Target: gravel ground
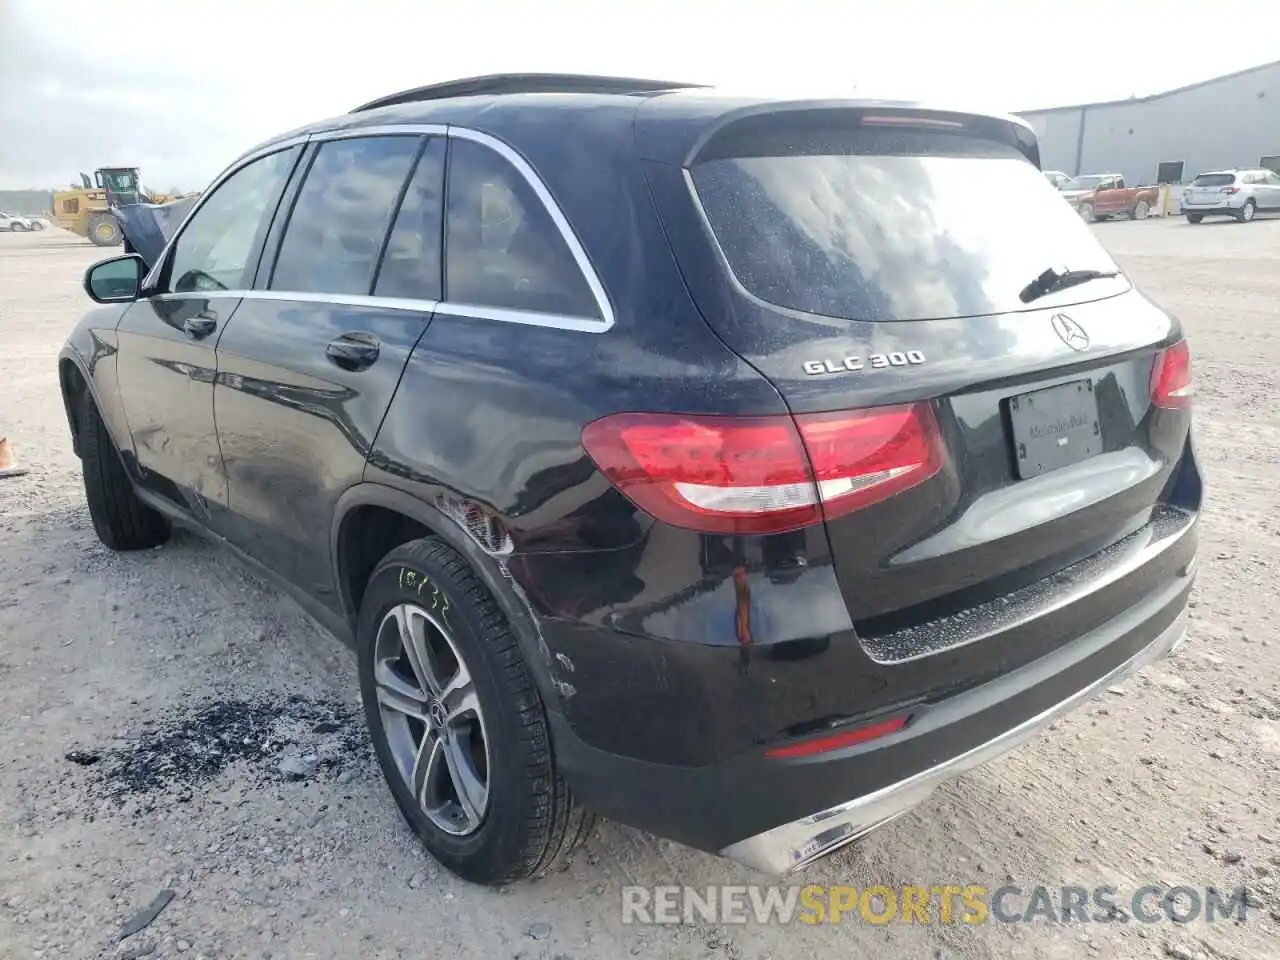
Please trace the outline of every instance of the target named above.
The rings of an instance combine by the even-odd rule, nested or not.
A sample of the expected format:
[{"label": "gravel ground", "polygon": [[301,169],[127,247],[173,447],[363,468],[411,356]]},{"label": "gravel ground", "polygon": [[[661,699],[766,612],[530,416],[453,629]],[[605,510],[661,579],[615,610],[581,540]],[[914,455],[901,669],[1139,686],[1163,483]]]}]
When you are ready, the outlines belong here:
[{"label": "gravel ground", "polygon": [[750,871],[618,825],[604,824],[562,874],[498,892],[468,886],[439,870],[405,829],[365,747],[351,655],[283,596],[198,539],[180,534],[160,551],[118,557],[99,545],[92,532],[56,386],[55,354],[83,308],[81,273],[101,252],[61,231],[0,237],[0,426],[31,473],[0,482],[0,709],[8,727],[0,743],[0,957],[485,958],[829,958],[873,955],[930,958],[1276,958],[1280,953],[1280,641],[1273,632],[1280,592],[1276,510],[1280,430],[1277,396],[1280,222],[1190,226],[1178,220],[1099,224],[1095,229],[1147,291],[1187,323],[1197,360],[1197,444],[1210,487],[1190,637],[1178,653],[1077,711],[1035,742],[941,790],[925,806],[807,872],[806,882],[869,884],[1114,885],[1125,896],[1145,884],[1252,888],[1248,919],[1186,924],[873,924],[636,926],[621,922],[621,889],[625,885],[761,883]]}]

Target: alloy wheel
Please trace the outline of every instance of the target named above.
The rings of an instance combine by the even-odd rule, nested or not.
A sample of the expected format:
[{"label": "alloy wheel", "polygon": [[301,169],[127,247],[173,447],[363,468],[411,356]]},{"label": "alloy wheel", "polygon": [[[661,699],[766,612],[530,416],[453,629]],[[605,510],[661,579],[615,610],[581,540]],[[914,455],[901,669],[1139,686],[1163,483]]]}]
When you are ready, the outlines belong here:
[{"label": "alloy wheel", "polygon": [[488,809],[490,760],[484,717],[472,676],[447,626],[429,611],[411,602],[392,607],[379,626],[374,649],[374,678],[381,721],[397,769],[424,814],[440,830],[454,836],[468,836],[480,828]]}]

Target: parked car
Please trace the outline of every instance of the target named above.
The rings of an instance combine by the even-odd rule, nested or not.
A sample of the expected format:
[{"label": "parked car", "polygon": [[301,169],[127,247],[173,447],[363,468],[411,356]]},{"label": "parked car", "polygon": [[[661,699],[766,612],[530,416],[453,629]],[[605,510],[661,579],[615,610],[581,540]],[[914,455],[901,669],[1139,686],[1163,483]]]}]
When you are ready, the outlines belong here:
[{"label": "parked car", "polygon": [[1158,203],[1159,187],[1151,186],[1131,187],[1127,185],[1123,176],[1118,174],[1087,175],[1076,178],[1063,188],[1063,193],[1085,221],[1106,220],[1118,215],[1124,215],[1137,220],[1145,219],[1153,206]]},{"label": "parked car", "polygon": [[1190,223],[1198,224],[1207,216],[1228,216],[1242,222],[1250,222],[1259,213],[1280,211],[1280,175],[1268,169],[1218,170],[1201,174],[1184,190],[1181,201],[1181,211]]},{"label": "parked car", "polygon": [[234,162],[202,196],[148,271],[137,254],[103,260],[85,273],[87,294],[102,305],[81,319],[59,357],[61,386],[95,531],[114,550],[155,548],[178,522],[224,544],[355,648],[368,728],[392,797],[431,853],[459,876],[492,885],[543,872],[603,815],[776,874],[800,868],[917,805],[941,782],[1021,743],[1068,710],[1179,644],[1194,573],[1201,480],[1191,440],[1191,357],[1179,323],[1142,295],[1039,172],[1036,136],[1021,119],[872,101],[747,100],[670,82],[528,75],[479,78],[399,93],[263,144]]},{"label": "parked car", "polygon": [[1072,177],[1064,172],[1055,170],[1046,170],[1042,172],[1047,181],[1060,191],[1066,188],[1067,185],[1071,183]]},{"label": "parked car", "polygon": [[25,232],[43,229],[43,222],[19,215],[0,212],[0,231],[17,232]]}]

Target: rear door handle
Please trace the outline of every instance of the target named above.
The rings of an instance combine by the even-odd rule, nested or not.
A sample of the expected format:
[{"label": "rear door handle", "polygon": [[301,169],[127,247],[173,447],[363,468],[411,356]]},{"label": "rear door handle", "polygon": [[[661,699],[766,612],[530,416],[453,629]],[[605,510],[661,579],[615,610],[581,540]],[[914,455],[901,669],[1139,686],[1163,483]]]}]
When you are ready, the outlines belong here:
[{"label": "rear door handle", "polygon": [[371,334],[363,332],[351,332],[343,335],[329,342],[326,347],[326,355],[335,365],[347,370],[359,370],[367,368],[378,359],[380,348],[379,340]]},{"label": "rear door handle", "polygon": [[201,339],[211,334],[216,330],[217,322],[215,318],[204,315],[198,315],[187,319],[183,323],[183,328],[186,333],[195,339]]}]

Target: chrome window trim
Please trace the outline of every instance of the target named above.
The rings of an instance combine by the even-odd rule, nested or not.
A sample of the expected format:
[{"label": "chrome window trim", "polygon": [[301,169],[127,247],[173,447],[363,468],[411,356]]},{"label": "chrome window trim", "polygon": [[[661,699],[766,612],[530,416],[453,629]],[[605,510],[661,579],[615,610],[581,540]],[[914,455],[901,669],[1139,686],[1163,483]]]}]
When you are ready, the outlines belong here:
[{"label": "chrome window trim", "polygon": [[152,295],[152,301],[172,301],[226,299],[237,299],[282,302],[296,302],[413,312],[436,313],[462,319],[481,319],[582,332],[601,332],[600,321],[564,315],[504,309],[424,299],[279,290],[233,289],[190,291]]},{"label": "chrome window trim", "polygon": [[443,136],[475,142],[501,156],[528,183],[551,218],[588,285],[600,311],[599,317],[582,317],[445,301],[276,290],[223,290],[162,293],[151,296],[155,300],[212,299],[244,299],[322,303],[362,307],[381,307],[391,310],[437,312],[453,317],[519,324],[588,333],[604,333],[613,327],[616,321],[611,302],[585,250],[558,204],[533,168],[514,148],[492,135],[460,126],[437,124],[384,124],[315,132],[274,142],[244,154],[223,171],[211,184],[181,222],[143,281],[143,287],[156,282],[173,246],[193,216],[227,179],[254,161],[297,145],[371,136]]},{"label": "chrome window trim", "polygon": [[390,310],[431,313],[436,311],[439,305],[438,301],[421,299],[383,297],[349,294],[333,294],[297,291],[245,289],[193,291],[153,295],[152,300],[165,301],[221,299],[239,299],[265,301],[313,303],[338,306],[369,307]]},{"label": "chrome window trim", "polygon": [[309,138],[316,142],[325,142],[344,139],[353,139],[374,136],[448,136],[451,128],[445,124],[382,124],[370,126],[335,129],[314,133]]}]

